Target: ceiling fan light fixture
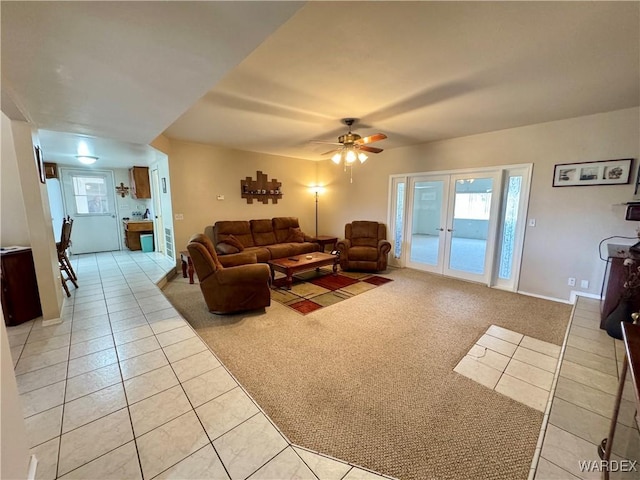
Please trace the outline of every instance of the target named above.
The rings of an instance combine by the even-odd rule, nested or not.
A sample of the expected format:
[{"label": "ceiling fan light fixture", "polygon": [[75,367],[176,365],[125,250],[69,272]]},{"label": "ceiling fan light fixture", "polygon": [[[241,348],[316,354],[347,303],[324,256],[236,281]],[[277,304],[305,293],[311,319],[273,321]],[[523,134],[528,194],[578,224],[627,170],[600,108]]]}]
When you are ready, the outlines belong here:
[{"label": "ceiling fan light fixture", "polygon": [[332,156],[332,160],[336,165],[340,164],[342,157],[341,152],[337,152]]},{"label": "ceiling fan light fixture", "polygon": [[98,159],[99,158],[95,156],[85,155],[78,155],[76,157],[80,163],[82,163],[86,165],[90,165],[95,163]]},{"label": "ceiling fan light fixture", "polygon": [[368,156],[362,152],[359,152],[358,154],[358,158],[360,162],[360,163],[364,163],[368,158]]},{"label": "ceiling fan light fixture", "polygon": [[356,153],[354,149],[352,148],[348,148],[345,155],[345,160],[347,164],[353,164],[358,158]]}]

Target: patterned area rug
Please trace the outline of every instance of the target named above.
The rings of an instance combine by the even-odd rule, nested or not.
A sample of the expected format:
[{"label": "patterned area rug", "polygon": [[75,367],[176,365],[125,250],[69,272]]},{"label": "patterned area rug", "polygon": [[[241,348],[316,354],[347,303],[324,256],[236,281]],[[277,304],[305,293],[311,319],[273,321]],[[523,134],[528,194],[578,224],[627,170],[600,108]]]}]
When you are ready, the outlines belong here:
[{"label": "patterned area rug", "polygon": [[271,299],[287,306],[303,315],[307,314],[322,308],[342,301],[391,281],[391,279],[369,273],[351,272],[340,272],[334,275],[330,267],[325,267],[317,271],[303,272],[294,276],[291,290],[286,289],[284,276],[277,276],[271,291]]}]

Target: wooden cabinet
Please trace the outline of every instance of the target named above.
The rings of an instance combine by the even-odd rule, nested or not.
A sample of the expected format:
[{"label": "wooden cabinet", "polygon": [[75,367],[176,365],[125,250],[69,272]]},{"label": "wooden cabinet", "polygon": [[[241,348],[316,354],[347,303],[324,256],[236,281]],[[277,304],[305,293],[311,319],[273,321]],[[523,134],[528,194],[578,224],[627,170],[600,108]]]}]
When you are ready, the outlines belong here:
[{"label": "wooden cabinet", "polygon": [[129,170],[130,180],[130,190],[133,199],[151,199],[151,191],[149,177],[149,171],[148,167],[134,167]]},{"label": "wooden cabinet", "polygon": [[45,175],[46,179],[57,178],[58,178],[58,174],[57,165],[56,163],[46,162],[44,162]]},{"label": "wooden cabinet", "polygon": [[[604,329],[606,320],[608,316],[617,306],[621,297],[626,279],[626,268],[623,261],[630,256],[628,246],[620,245],[609,245],[609,250],[608,267],[605,273],[604,297],[601,306],[601,317],[600,328]],[[640,311],[640,292],[636,292],[631,299],[631,303],[634,311]],[[636,262],[640,261],[637,257]]]},{"label": "wooden cabinet", "polygon": [[9,326],[15,326],[41,316],[42,312],[32,253],[30,248],[2,251],[0,255],[1,261],[1,281],[2,285],[1,298],[5,324]]},{"label": "wooden cabinet", "polygon": [[153,234],[154,229],[152,221],[124,221],[125,239],[125,245],[130,250],[141,250],[142,246],[140,240],[140,234]]}]

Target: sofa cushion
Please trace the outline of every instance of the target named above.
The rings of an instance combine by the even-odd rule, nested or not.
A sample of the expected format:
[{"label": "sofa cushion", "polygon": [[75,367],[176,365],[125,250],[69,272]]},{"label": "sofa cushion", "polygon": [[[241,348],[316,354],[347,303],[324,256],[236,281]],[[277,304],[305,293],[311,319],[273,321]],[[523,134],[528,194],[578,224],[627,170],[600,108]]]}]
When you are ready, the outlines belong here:
[{"label": "sofa cushion", "polygon": [[301,243],[305,241],[305,236],[303,232],[302,232],[300,228],[296,228],[290,227],[289,230],[289,234],[285,242],[292,243]]},{"label": "sofa cushion", "polygon": [[349,257],[349,261],[371,261],[376,262],[378,259],[378,252],[377,248],[362,246],[354,246],[349,249],[348,253]]},{"label": "sofa cushion", "polygon": [[[353,246],[360,246],[377,247],[378,243],[378,222],[362,221],[354,221],[351,225],[351,242]],[[351,251],[349,255],[351,259]]]},{"label": "sofa cushion", "polygon": [[217,253],[221,255],[228,255],[238,253],[241,251],[236,247],[234,246],[224,242],[219,242],[215,247]]},{"label": "sofa cushion", "polygon": [[284,243],[288,241],[289,233],[289,228],[299,228],[299,222],[297,217],[274,217],[272,220],[273,228],[276,238],[276,243]]},{"label": "sofa cushion", "polygon": [[310,253],[318,251],[322,251],[320,245],[316,243],[306,242],[301,243],[292,243],[288,244],[292,247],[293,252],[291,253],[294,255],[298,255]]},{"label": "sofa cushion", "polygon": [[253,242],[255,246],[264,246],[271,245],[276,243],[276,237],[274,233],[271,219],[250,220],[250,227],[253,238]]},{"label": "sofa cushion", "polygon": [[216,245],[230,235],[233,235],[245,248],[248,247],[255,246],[251,232],[249,221],[219,221],[214,224],[213,233],[214,241]]},{"label": "sofa cushion", "polygon": [[244,250],[244,246],[232,233],[225,238],[221,240],[221,243],[230,245],[234,247],[239,251],[243,251]]}]

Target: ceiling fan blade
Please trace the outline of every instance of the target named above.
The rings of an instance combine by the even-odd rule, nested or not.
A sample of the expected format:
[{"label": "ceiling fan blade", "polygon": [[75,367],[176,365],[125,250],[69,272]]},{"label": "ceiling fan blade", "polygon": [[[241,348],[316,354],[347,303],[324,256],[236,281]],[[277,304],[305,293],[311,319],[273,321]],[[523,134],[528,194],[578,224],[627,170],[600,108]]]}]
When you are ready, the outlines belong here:
[{"label": "ceiling fan blade", "polygon": [[341,143],[335,142],[324,141],[316,140],[311,140],[310,143],[321,144],[338,145],[342,145]]},{"label": "ceiling fan blade", "polygon": [[372,153],[379,153],[383,151],[383,149],[375,147],[372,147],[361,145],[359,146],[359,150],[361,150],[366,151]]},{"label": "ceiling fan blade", "polygon": [[323,156],[326,155],[332,154],[338,152],[342,150],[340,149],[335,149],[330,151],[329,151],[322,154]]},{"label": "ceiling fan blade", "polygon": [[361,145],[367,144],[386,139],[388,137],[384,134],[382,133],[378,133],[360,139],[355,141],[355,143],[357,143]]}]

